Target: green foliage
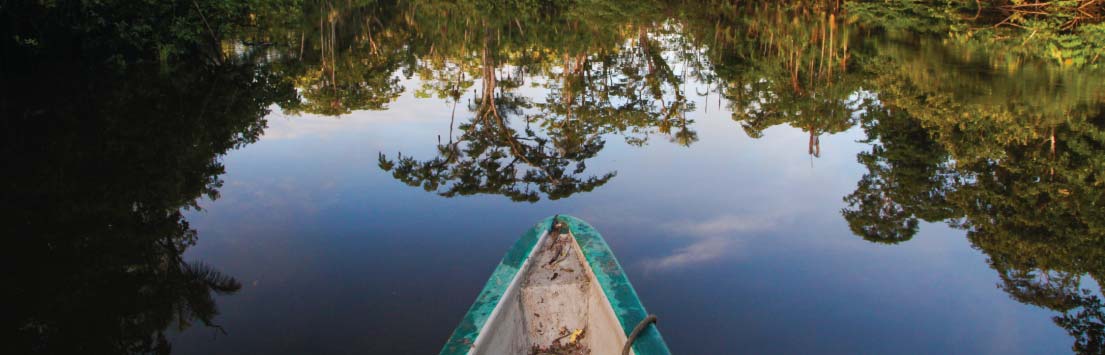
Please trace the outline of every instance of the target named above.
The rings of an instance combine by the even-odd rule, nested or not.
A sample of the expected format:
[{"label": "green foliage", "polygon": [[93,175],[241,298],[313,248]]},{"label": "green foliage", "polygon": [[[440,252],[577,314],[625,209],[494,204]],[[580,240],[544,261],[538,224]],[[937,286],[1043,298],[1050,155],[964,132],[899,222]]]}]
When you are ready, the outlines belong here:
[{"label": "green foliage", "polygon": [[0,28],[0,37],[7,48],[33,47],[38,50],[29,51],[17,50],[11,53],[30,53],[39,52],[60,53],[67,50],[70,56],[92,56],[104,58],[104,62],[122,64],[142,60],[180,58],[202,51],[211,61],[222,60],[222,39],[248,23],[252,7],[250,2],[215,0],[163,1],[147,0],[117,0],[83,1],[74,0],[53,2],[30,1],[7,3],[0,10],[0,20],[6,24]]},{"label": "green foliage", "polygon": [[957,208],[947,202],[949,167],[946,163],[947,155],[939,144],[932,139],[929,133],[902,111],[869,106],[864,116],[863,125],[872,148],[869,152],[861,152],[856,159],[869,170],[859,181],[856,191],[844,198],[848,205],[841,213],[855,234],[869,241],[881,243],[894,244],[911,239],[917,231],[919,218],[933,223],[957,216]]},{"label": "green foliage", "polygon": [[1076,339],[1072,349],[1075,353],[1084,354],[1090,354],[1101,353],[1105,348],[1105,313],[1101,310],[1105,309],[1105,305],[1098,296],[1090,294],[1087,289],[1082,294],[1076,297],[1075,301],[1081,309],[1071,312],[1052,318],[1058,325],[1068,330],[1068,333]]},{"label": "green foliage", "polygon": [[819,135],[843,131],[855,125],[854,115],[860,107],[855,95],[862,79],[854,74],[855,63],[850,61],[856,36],[848,24],[831,12],[824,1],[810,4],[796,3],[788,4],[758,3],[720,12],[705,8],[684,20],[690,36],[713,44],[705,47],[705,60],[696,75],[709,81],[718,81],[717,92],[727,101],[733,117],[750,137],[759,138],[767,128],[783,123],[810,133],[809,154],[816,156],[820,155]]},{"label": "green foliage", "polygon": [[965,230],[972,244],[989,256],[989,262],[1003,280],[999,286],[1018,301],[1058,311],[1055,321],[1075,338],[1074,350],[1094,354],[1105,339],[1100,330],[1100,301],[1080,287],[1083,274],[1100,280],[1105,270],[1105,211],[1099,207],[1105,198],[1101,190],[1105,168],[1101,157],[1105,144],[1105,104],[1100,96],[1100,73],[1092,70],[997,59],[966,45],[936,42],[923,37],[881,44],[864,62],[871,87],[886,113],[868,110],[863,123],[873,147],[858,158],[869,169],[853,194],[845,198],[850,207],[841,212],[859,236],[879,243],[907,240],[916,232],[912,220],[943,221]]},{"label": "green foliage", "polygon": [[1105,48],[1105,38],[1102,33],[1105,17],[1105,4],[1095,0],[1007,1],[982,1],[976,2],[940,0],[900,0],[896,1],[851,1],[846,7],[850,15],[864,26],[884,30],[894,34],[908,34],[925,33],[943,35],[959,43],[986,47],[989,51],[1004,53],[1022,58],[1050,59],[1059,67],[1100,67],[1102,48]]},{"label": "green foliage", "polygon": [[183,209],[198,208],[197,198],[217,198],[224,168],[219,159],[229,150],[257,141],[265,127],[264,117],[273,103],[291,101],[295,94],[290,82],[263,67],[248,63],[213,65],[194,60],[163,65],[156,63],[129,63],[126,72],[104,67],[97,57],[89,56],[15,62],[23,56],[8,57],[0,72],[5,82],[0,88],[0,112],[6,128],[0,144],[5,174],[3,233],[10,243],[4,258],[21,269],[11,276],[10,296],[18,307],[9,308],[11,348],[20,353],[167,353],[172,349],[165,332],[171,327],[183,330],[195,322],[217,328],[215,294],[234,294],[241,286],[236,280],[206,265],[183,260],[184,251],[199,238],[184,216]]},{"label": "green foliage", "polygon": [[[448,143],[438,145],[439,156],[426,161],[420,161],[400,155],[394,162],[381,153],[379,160],[381,169],[392,171],[395,178],[412,186],[418,186],[446,197],[477,194],[497,194],[506,196],[515,201],[537,202],[543,193],[551,199],[565,198],[579,192],[586,192],[604,184],[614,177],[615,173],[586,177],[579,176],[586,170],[585,160],[594,157],[603,147],[605,142],[593,130],[577,130],[569,121],[546,127],[548,135],[540,135],[528,125],[520,131],[509,124],[511,116],[522,114],[523,110],[532,106],[527,98],[516,96],[508,91],[520,86],[522,82],[517,80],[502,80],[497,76],[493,43],[490,38],[485,38],[481,59],[481,80],[484,90],[469,109],[475,114],[469,122],[460,125],[461,136],[454,142],[451,136]],[[532,121],[535,117],[527,117],[527,122]]]},{"label": "green foliage", "polygon": [[849,1],[844,4],[850,21],[856,22],[862,27],[884,31],[892,35],[907,34],[917,34],[940,35],[946,34],[960,16],[964,2],[943,0],[875,0],[871,1]]},{"label": "green foliage", "polygon": [[[517,201],[535,202],[543,197],[557,199],[592,190],[613,178],[616,172],[587,176],[585,163],[605,147],[605,135],[618,134],[631,144],[645,144],[654,131],[667,136],[674,142],[689,146],[698,138],[684,114],[694,109],[681,90],[686,73],[674,73],[665,43],[655,38],[670,30],[652,23],[636,23],[653,4],[646,2],[633,7],[598,1],[569,5],[560,3],[539,5],[546,10],[503,17],[494,16],[499,7],[482,7],[467,2],[443,4],[415,2],[416,12],[399,16],[420,29],[409,30],[408,46],[419,50],[413,70],[423,81],[415,96],[447,98],[456,105],[464,92],[478,81],[483,87],[467,108],[470,115],[457,126],[461,134],[437,145],[438,156],[424,161],[400,154],[395,159],[380,155],[380,167],[401,181],[448,197],[476,194],[500,194]],[[519,95],[516,90],[528,83],[549,90],[544,100]]]}]

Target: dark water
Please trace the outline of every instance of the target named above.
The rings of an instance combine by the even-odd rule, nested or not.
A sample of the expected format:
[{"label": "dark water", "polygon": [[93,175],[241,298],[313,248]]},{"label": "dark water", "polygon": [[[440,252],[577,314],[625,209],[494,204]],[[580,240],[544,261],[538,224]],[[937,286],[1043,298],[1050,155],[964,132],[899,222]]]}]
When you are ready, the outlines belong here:
[{"label": "dark water", "polygon": [[323,6],[226,38],[221,61],[199,54],[170,62],[132,63],[94,59],[89,48],[68,49],[80,56],[4,62],[5,186],[9,262],[13,262],[17,350],[46,352],[311,353],[431,354],[439,350],[507,248],[532,224],[553,214],[571,214],[591,222],[607,239],[674,353],[1024,353],[1095,352],[1105,339],[1098,277],[1105,272],[1105,100],[1102,73],[1011,55],[914,31],[897,31],[839,16],[765,6],[736,15],[706,6],[667,12],[647,7],[551,13],[530,19],[416,2],[407,5]]}]

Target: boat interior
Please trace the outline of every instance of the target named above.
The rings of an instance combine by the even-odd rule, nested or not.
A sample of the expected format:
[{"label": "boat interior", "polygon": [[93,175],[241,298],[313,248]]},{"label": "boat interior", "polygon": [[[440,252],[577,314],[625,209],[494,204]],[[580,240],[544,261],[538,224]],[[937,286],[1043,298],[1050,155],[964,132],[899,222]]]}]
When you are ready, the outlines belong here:
[{"label": "boat interior", "polygon": [[578,243],[567,227],[558,225],[542,235],[486,323],[474,345],[473,354],[525,354],[536,355],[569,354],[620,354],[626,341],[625,333],[600,285],[586,260]]}]

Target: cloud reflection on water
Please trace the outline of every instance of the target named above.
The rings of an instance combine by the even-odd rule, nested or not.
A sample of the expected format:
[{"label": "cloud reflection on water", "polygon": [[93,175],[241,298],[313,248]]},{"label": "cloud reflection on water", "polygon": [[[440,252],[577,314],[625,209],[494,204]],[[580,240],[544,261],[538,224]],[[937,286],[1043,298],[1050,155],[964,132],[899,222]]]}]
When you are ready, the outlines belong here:
[{"label": "cloud reflection on water", "polygon": [[686,220],[664,224],[661,228],[667,231],[669,235],[694,239],[689,245],[673,250],[671,254],[644,262],[645,269],[650,271],[662,271],[689,267],[710,262],[725,257],[731,260],[740,258],[740,254],[745,251],[746,245],[749,239],[762,232],[774,229],[779,225],[777,217],[748,215],[722,215],[710,219],[699,221]]}]

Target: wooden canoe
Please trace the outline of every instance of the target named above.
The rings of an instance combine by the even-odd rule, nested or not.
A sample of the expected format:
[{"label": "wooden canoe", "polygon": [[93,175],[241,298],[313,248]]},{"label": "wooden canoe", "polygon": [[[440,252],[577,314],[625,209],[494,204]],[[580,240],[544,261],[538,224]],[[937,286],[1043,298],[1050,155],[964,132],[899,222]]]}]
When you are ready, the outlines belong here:
[{"label": "wooden canoe", "polygon": [[637,331],[628,353],[640,355],[671,355],[654,323],[645,320],[649,317],[624,272],[600,234],[584,221],[573,217],[561,215],[543,220],[523,235],[506,254],[440,353],[444,355],[475,354],[522,354],[533,355],[556,354],[622,354],[628,339]]}]

